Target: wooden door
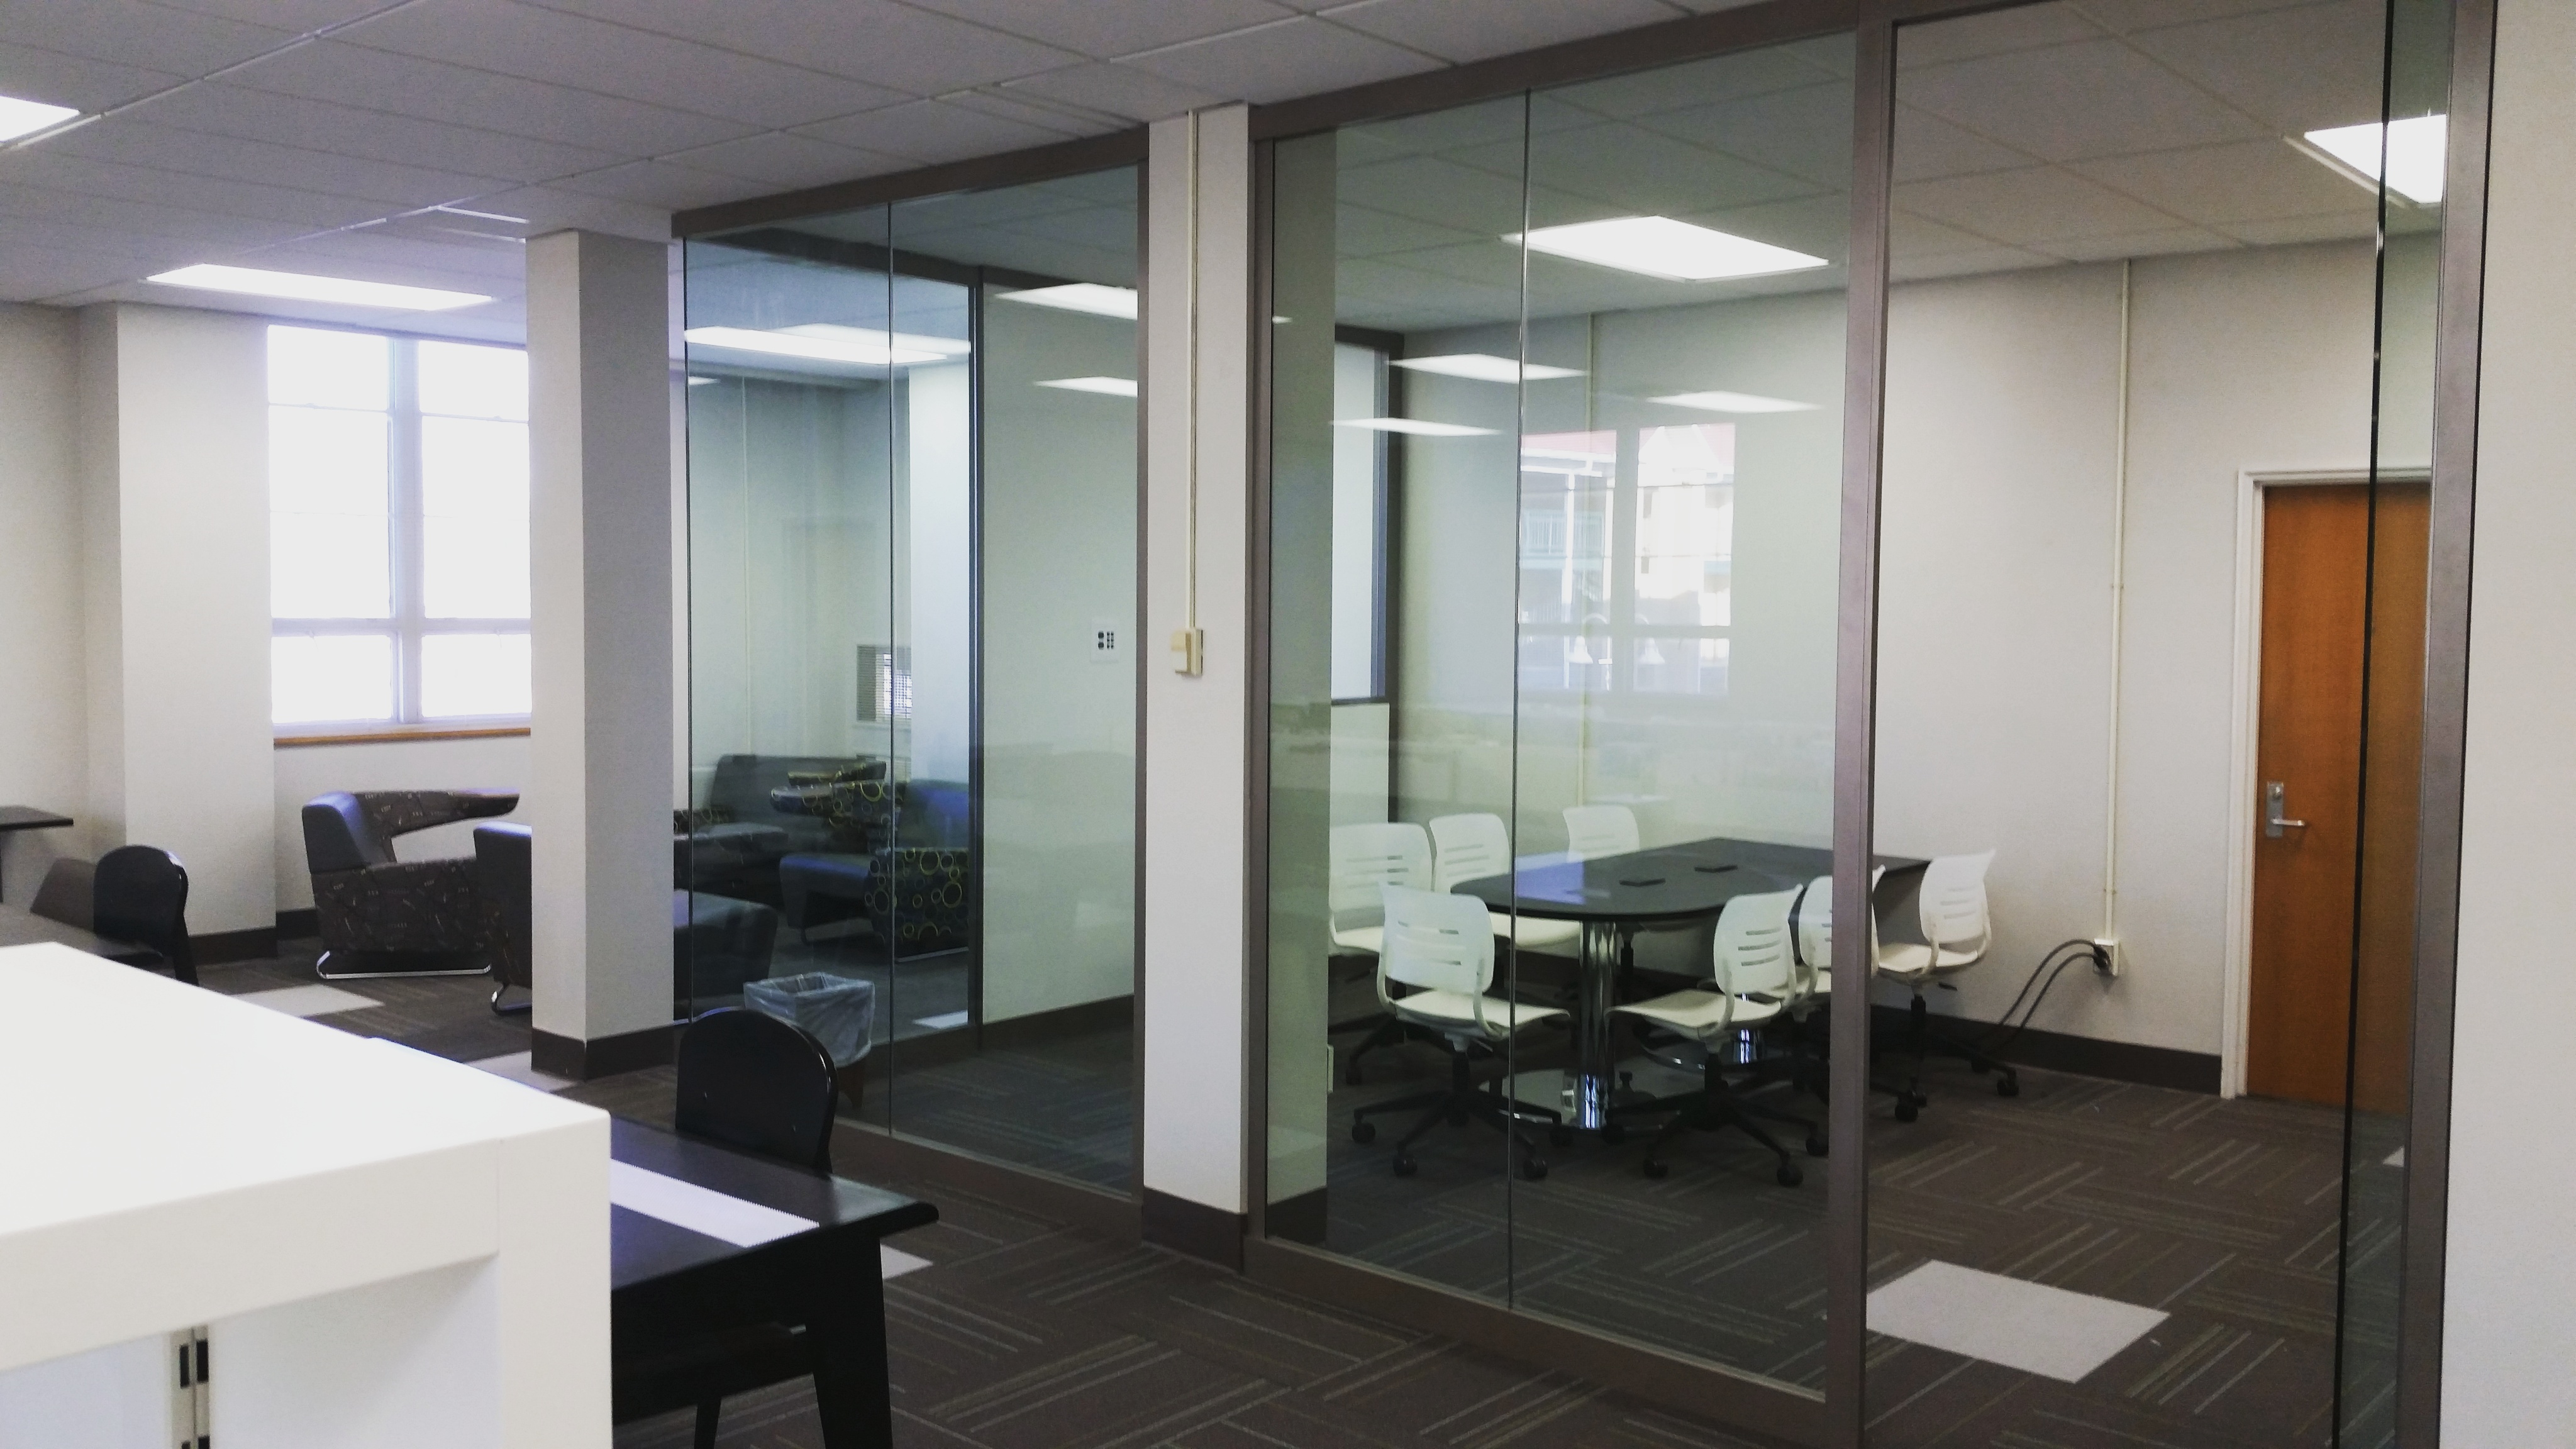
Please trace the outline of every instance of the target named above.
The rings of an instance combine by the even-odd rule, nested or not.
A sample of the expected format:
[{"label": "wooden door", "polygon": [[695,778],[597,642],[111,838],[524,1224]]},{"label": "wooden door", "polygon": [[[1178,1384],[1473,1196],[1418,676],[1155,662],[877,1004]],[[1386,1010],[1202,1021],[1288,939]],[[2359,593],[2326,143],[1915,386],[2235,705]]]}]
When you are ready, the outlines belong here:
[{"label": "wooden door", "polygon": [[[2394,1111],[2403,1094],[2407,964],[2411,959],[2415,762],[2420,731],[2427,498],[2423,485],[2382,484],[2374,542],[2370,490],[2359,484],[2274,487],[2266,490],[2255,798],[2245,803],[2254,831],[2253,948],[2246,1070],[2248,1092],[2335,1105],[2345,1103],[2347,1043],[2361,1043],[2353,1091],[2363,1107]],[[2267,791],[2281,789],[2280,815],[2305,824],[2266,831]],[[2353,1011],[2357,945],[2364,1000],[2358,1033]]]}]

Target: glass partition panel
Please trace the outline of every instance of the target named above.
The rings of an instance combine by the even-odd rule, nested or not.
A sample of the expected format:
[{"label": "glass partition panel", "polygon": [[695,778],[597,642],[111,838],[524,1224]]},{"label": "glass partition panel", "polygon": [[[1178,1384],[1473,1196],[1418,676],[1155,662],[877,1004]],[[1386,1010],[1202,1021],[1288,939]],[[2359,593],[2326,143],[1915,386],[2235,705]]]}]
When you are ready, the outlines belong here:
[{"label": "glass partition panel", "polygon": [[1136,170],[1095,175],[866,209],[692,243],[688,255],[691,454],[692,808],[679,822],[681,952],[689,1008],[740,1004],[797,1021],[840,1063],[845,1115],[947,1146],[1123,1192],[1132,1178],[1136,509]]},{"label": "glass partition panel", "polygon": [[2381,276],[2404,273],[2402,237],[2381,248],[2376,160],[2353,137],[2380,133],[2386,10],[2373,4],[2213,17],[2046,3],[1900,29],[1880,568],[1876,847],[1890,858],[1874,961],[1867,1407],[1870,1443],[2134,1441],[2179,1446],[2337,1443],[2337,1303],[2346,1247],[2387,1233],[2344,1214],[2357,928],[2412,905],[2366,868],[2380,831],[2401,832],[2364,760],[2411,777],[2391,732],[2363,731],[2384,690],[2403,694],[2388,606],[2410,586],[2420,682],[2421,521],[2410,585],[2391,550],[2401,514],[2397,434],[2410,431],[2419,478],[2424,427],[2373,426]]}]

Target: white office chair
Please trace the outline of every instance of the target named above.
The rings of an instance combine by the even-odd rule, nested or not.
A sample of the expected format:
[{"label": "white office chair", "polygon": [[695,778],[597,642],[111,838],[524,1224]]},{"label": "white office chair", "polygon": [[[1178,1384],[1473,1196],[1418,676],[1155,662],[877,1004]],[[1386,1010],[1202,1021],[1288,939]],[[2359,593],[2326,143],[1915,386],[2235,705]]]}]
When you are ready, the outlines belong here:
[{"label": "white office chair", "polygon": [[1421,1093],[1357,1108],[1352,1117],[1352,1140],[1365,1144],[1375,1139],[1374,1115],[1427,1108],[1395,1146],[1391,1167],[1398,1176],[1411,1176],[1418,1168],[1408,1149],[1443,1119],[1481,1120],[1502,1130],[1521,1150],[1520,1175],[1534,1181],[1545,1177],[1548,1165],[1520,1126],[1537,1122],[1561,1129],[1561,1113],[1513,1100],[1506,1080],[1498,1078],[1484,1091],[1473,1085],[1472,1064],[1498,1056],[1503,1043],[1532,1026],[1567,1018],[1564,1011],[1512,1002],[1489,994],[1494,972],[1494,939],[1483,903],[1469,897],[1389,885],[1381,887],[1383,932],[1377,971],[1379,998],[1398,1021],[1421,1030],[1442,1044],[1451,1059],[1451,1082],[1446,1090]]},{"label": "white office chair", "polygon": [[1924,989],[1980,961],[1992,945],[1993,933],[1984,881],[1995,854],[1991,849],[1979,854],[1937,857],[1926,868],[1917,893],[1922,942],[1887,944],[1878,948],[1875,971],[1907,985],[1911,993],[1907,1050],[1913,1058],[1912,1093],[1921,1101],[1920,1080],[1927,1056],[1934,1053],[1961,1058],[1980,1074],[1997,1073],[1997,1095],[2012,1097],[2020,1094],[2016,1071],[1974,1046],[1932,1030]]},{"label": "white office chair", "polygon": [[[1432,889],[1447,893],[1464,881],[1512,874],[1514,866],[1507,829],[1500,816],[1489,813],[1468,813],[1437,817],[1427,824],[1433,851]],[[1580,941],[1581,928],[1578,922],[1515,917],[1505,912],[1489,911],[1494,934],[1511,940],[1516,949],[1561,954]]]},{"label": "white office chair", "polygon": [[1578,805],[1565,807],[1562,811],[1568,837],[1568,858],[1578,861],[1636,852],[1641,849],[1641,836],[1633,812],[1624,805]]},{"label": "white office chair", "polygon": [[[1803,1175],[1786,1148],[1752,1117],[1753,1107],[1734,1096],[1723,1075],[1734,1039],[1773,1021],[1788,1009],[1798,993],[1800,970],[1790,931],[1790,914],[1801,893],[1796,889],[1736,897],[1726,902],[1712,936],[1712,977],[1694,988],[1615,1008],[1615,1012],[1686,1038],[1700,1047],[1702,1087],[1647,1146],[1642,1166],[1646,1176],[1661,1179],[1668,1171],[1659,1154],[1667,1142],[1684,1130],[1714,1131],[1732,1125],[1772,1152],[1778,1160],[1776,1179],[1782,1186],[1798,1186]],[[1822,1156],[1825,1144],[1816,1124],[1784,1113],[1764,1112],[1806,1127],[1808,1152]]]},{"label": "white office chair", "polygon": [[[1796,1002],[1802,1016],[1813,1006],[1830,1005],[1832,991],[1833,877],[1817,875],[1803,890],[1792,915],[1797,953],[1799,983]],[[1925,1100],[1910,1086],[1901,1086],[1872,1077],[1869,1089],[1895,1097],[1895,1118],[1901,1122],[1915,1121]],[[1874,912],[1869,914],[1869,947],[1875,960],[1884,956],[1886,947],[1879,940]],[[1797,1080],[1821,1099],[1826,1096],[1822,1074],[1797,1076]],[[1876,867],[1871,876],[1873,889],[1885,873],[1885,867]],[[1803,1074],[1808,1064],[1800,1058],[1794,1068]]]},{"label": "white office chair", "polygon": [[[1335,956],[1378,955],[1382,939],[1380,887],[1390,884],[1415,889],[1429,888],[1432,880],[1432,841],[1422,825],[1406,822],[1333,826],[1328,838],[1328,898],[1330,953]],[[1340,1057],[1346,1084],[1361,1084],[1361,1061],[1367,1054],[1406,1039],[1405,1024],[1390,1014],[1332,1023],[1331,1031],[1350,1030],[1374,1022],[1369,1035]]]}]

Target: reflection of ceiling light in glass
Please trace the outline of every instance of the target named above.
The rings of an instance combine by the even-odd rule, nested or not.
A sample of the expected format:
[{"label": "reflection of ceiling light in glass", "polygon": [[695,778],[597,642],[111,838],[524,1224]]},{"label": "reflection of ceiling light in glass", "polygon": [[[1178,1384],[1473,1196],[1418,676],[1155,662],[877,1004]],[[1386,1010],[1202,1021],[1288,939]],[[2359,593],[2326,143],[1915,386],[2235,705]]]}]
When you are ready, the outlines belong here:
[{"label": "reflection of ceiling light in glass", "polygon": [[691,376],[687,378],[687,385],[691,387],[713,384],[719,380],[713,377]]},{"label": "reflection of ceiling light in glass", "polygon": [[[2437,114],[2398,120],[2387,125],[2384,147],[2388,188],[2423,206],[2442,201],[2446,152],[2446,116]],[[2383,142],[2381,124],[2374,122],[2305,132],[2303,149],[2322,154],[2340,172],[2375,191],[2382,176]]]},{"label": "reflection of ceiling light in glass", "polygon": [[888,366],[946,361],[946,352],[890,346],[889,336],[910,341],[905,335],[822,324],[794,329],[773,331],[717,326],[690,328],[684,334],[685,341],[703,347],[849,365]]},{"label": "reflection of ceiling light in glass", "polygon": [[1671,280],[1700,281],[1762,276],[1828,266],[1824,259],[1663,216],[1615,218],[1534,229],[1525,234],[1506,235],[1504,241],[1525,242],[1531,250]]},{"label": "reflection of ceiling light in glass", "polygon": [[1040,381],[1035,384],[1042,387],[1131,398],[1138,396],[1138,383],[1133,379],[1104,376],[1089,376]]},{"label": "reflection of ceiling light in glass", "polygon": [[1040,288],[997,293],[1000,299],[1098,315],[1135,319],[1139,316],[1139,298],[1135,289],[1088,283],[1070,283]]},{"label": "reflection of ceiling light in glass", "polygon": [[77,109],[0,95],[0,141],[10,141],[51,129],[80,115]]},{"label": "reflection of ceiling light in glass", "polygon": [[206,264],[183,267],[146,278],[153,283],[202,290],[286,299],[407,310],[436,311],[478,304],[493,300],[486,295],[326,276]]},{"label": "reflection of ceiling light in glass", "polygon": [[1484,381],[1508,383],[1525,379],[1532,381],[1582,376],[1581,370],[1536,364],[1517,364],[1511,359],[1485,354],[1470,353],[1390,360],[1393,366],[1429,373]]},{"label": "reflection of ceiling light in glass", "polygon": [[1493,435],[1495,429],[1424,420],[1401,418],[1337,419],[1334,426],[1430,437],[1456,437]]},{"label": "reflection of ceiling light in glass", "polygon": [[1817,404],[1718,390],[1656,396],[1653,402],[1725,413],[1774,413],[1815,410]]}]

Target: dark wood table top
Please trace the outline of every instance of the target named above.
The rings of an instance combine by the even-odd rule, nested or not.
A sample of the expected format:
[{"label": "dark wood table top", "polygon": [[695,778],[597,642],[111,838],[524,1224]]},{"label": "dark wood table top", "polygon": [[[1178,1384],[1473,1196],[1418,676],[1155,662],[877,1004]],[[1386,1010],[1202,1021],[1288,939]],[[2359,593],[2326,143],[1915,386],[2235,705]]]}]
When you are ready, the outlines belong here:
[{"label": "dark wood table top", "polygon": [[[1639,926],[1672,923],[1714,916],[1735,896],[1793,889],[1832,871],[1831,850],[1714,837],[1581,861],[1558,860],[1517,866],[1513,877],[1496,876],[1461,882],[1453,889],[1483,899],[1491,909],[1537,918]],[[1923,867],[1928,861],[1906,857],[1878,856],[1873,861],[1892,875]]]},{"label": "dark wood table top", "polygon": [[45,943],[59,944],[125,964],[160,964],[161,957],[150,948],[94,934],[90,931],[37,915],[22,908],[0,903],[0,948]]},{"label": "dark wood table top", "polygon": [[0,832],[71,827],[76,823],[72,818],[36,808],[22,805],[0,805]]},{"label": "dark wood table top", "polygon": [[872,1255],[876,1240],[938,1220],[933,1205],[845,1179],[796,1169],[620,1118],[612,1121],[612,1160],[813,1222],[814,1229],[746,1248],[622,1206],[611,1206],[612,1290],[620,1293],[756,1258],[787,1259],[803,1255],[819,1239],[862,1240]]}]

